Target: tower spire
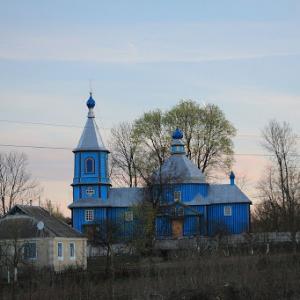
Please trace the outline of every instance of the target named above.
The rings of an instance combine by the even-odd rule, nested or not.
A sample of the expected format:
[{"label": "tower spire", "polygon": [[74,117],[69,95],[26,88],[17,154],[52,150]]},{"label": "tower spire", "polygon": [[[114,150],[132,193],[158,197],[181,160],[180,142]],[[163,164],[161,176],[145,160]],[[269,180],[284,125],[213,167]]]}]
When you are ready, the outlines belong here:
[{"label": "tower spire", "polygon": [[90,96],[88,100],[87,99],[86,104],[89,110],[88,115],[87,121],[78,144],[75,150],[73,151],[84,151],[88,150],[103,151],[107,151],[102,140],[98,127],[95,120],[94,108],[96,104],[96,103],[92,96],[92,92],[90,92]]}]

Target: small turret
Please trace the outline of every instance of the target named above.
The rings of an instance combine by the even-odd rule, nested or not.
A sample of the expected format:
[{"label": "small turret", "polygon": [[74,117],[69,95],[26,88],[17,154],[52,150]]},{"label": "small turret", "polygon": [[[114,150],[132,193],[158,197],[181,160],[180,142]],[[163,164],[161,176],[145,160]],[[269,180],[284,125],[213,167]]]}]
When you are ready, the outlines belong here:
[{"label": "small turret", "polygon": [[235,175],[233,171],[231,171],[229,176],[230,180],[230,185],[235,185]]},{"label": "small turret", "polygon": [[185,154],[185,150],[183,140],[182,142],[183,135],[182,131],[177,127],[175,131],[174,131],[172,135],[171,152],[172,156],[174,154]]}]

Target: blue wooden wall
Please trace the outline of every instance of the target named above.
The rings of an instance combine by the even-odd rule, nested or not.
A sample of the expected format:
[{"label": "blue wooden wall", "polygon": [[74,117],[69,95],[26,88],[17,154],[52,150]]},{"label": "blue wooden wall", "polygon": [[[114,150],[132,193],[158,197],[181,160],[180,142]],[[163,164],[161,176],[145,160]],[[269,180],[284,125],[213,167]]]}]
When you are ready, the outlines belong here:
[{"label": "blue wooden wall", "polygon": [[[193,200],[197,195],[200,195],[204,197],[207,196],[208,190],[208,184],[204,183],[202,184],[175,184],[163,186],[161,191],[162,195],[161,202],[164,203],[170,203],[174,202],[174,192],[176,191],[180,191],[181,193],[181,202],[188,204],[188,202]],[[158,189],[155,193],[159,193]]]},{"label": "blue wooden wall", "polygon": [[[183,220],[183,236],[195,236],[199,234],[203,236],[213,236],[216,234],[221,232],[231,234],[238,234],[249,231],[250,223],[250,205],[246,203],[232,203],[230,204],[221,204],[193,206],[190,208],[185,208]],[[172,237],[172,218],[167,216],[159,216],[156,220],[156,234],[157,238],[163,238]],[[224,206],[231,206],[232,210],[232,216],[224,216]],[[200,217],[194,213],[195,210],[200,213]]]},{"label": "blue wooden wall", "polygon": [[[208,235],[213,236],[218,230],[224,230],[232,234],[238,234],[249,231],[250,223],[249,225],[250,219],[250,205],[247,203],[232,203],[228,204],[219,204],[211,205],[207,206],[207,217],[208,231]],[[232,206],[232,216],[224,216],[224,206]]]},{"label": "blue wooden wall", "polygon": [[[107,151],[86,151],[84,152],[75,152],[74,161],[74,168],[73,191],[73,201],[75,202],[79,200],[79,199],[90,198],[106,200],[107,198],[110,180],[109,180],[107,167],[108,155]],[[94,173],[85,173],[85,161],[89,158],[94,159]],[[86,195],[86,189],[89,187],[93,187],[96,193],[92,195]]]},{"label": "blue wooden wall", "polygon": [[[83,226],[85,225],[94,224],[98,222],[100,223],[104,220],[108,219],[114,224],[116,224],[118,229],[116,233],[122,240],[129,239],[133,236],[134,228],[134,221],[126,221],[124,217],[125,212],[129,210],[129,208],[108,208],[102,207],[104,208],[73,208],[73,228],[83,233]],[[91,222],[85,220],[85,209],[94,209],[94,221],[89,221]]]}]

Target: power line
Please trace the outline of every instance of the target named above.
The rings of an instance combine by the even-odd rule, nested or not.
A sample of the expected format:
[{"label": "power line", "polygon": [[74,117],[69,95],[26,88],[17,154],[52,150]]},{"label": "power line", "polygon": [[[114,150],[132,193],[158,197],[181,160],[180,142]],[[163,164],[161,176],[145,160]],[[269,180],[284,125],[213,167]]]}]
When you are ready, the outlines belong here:
[{"label": "power line", "polygon": [[[43,122],[36,122],[22,121],[8,120],[4,119],[0,119],[0,122],[7,123],[17,124],[36,125],[52,127],[56,127],[75,128],[84,128],[83,126],[68,124],[62,124]],[[238,134],[233,138],[261,138],[261,136],[257,134]],[[112,128],[108,127],[100,127],[100,129],[109,130],[113,129]],[[296,138],[296,139],[300,139],[300,137],[298,134]]]},{"label": "power line", "polygon": [[26,145],[7,144],[0,144],[0,147],[5,147],[22,148],[26,148],[39,149],[56,150],[69,150],[67,151],[73,150],[73,148],[63,147],[59,147],[43,146]]},{"label": "power line", "polygon": [[[32,125],[36,125],[52,127],[57,127],[74,128],[84,128],[83,126],[75,125],[63,124],[51,123],[41,122],[37,122],[19,121],[9,120],[1,119],[0,122],[6,123],[21,124]],[[102,129],[109,130],[112,128],[100,127]]]},{"label": "power line", "polygon": [[[0,147],[4,147],[21,148],[39,149],[50,150],[65,150],[70,151],[74,149],[75,148],[65,147],[46,146],[24,145],[8,144],[0,144]],[[235,153],[234,156],[246,156],[265,157],[272,157],[275,156],[271,154],[255,153]],[[296,157],[300,157],[300,155],[297,155],[295,154],[290,156]]]}]

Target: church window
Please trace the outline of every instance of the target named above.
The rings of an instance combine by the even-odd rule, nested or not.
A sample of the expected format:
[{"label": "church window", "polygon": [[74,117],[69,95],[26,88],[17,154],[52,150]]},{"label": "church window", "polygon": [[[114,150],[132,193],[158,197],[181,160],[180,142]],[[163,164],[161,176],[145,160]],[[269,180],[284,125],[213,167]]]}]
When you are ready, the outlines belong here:
[{"label": "church window", "polygon": [[175,191],[174,194],[174,201],[176,202],[180,202],[181,200],[181,192],[179,191]]},{"label": "church window", "polygon": [[224,206],[224,216],[232,216],[232,207],[230,206]]},{"label": "church window", "polygon": [[126,211],[124,215],[124,217],[125,221],[130,222],[128,221],[133,221],[133,212],[131,211]]},{"label": "church window", "polygon": [[94,219],[94,210],[85,210],[85,221],[93,221]]},{"label": "church window", "polygon": [[93,187],[88,187],[86,190],[86,194],[89,196],[91,196],[95,194],[95,191]]},{"label": "church window", "polygon": [[86,159],[85,162],[85,172],[88,173],[93,173],[95,172],[94,168],[95,170],[95,163],[93,158],[90,157]]}]

